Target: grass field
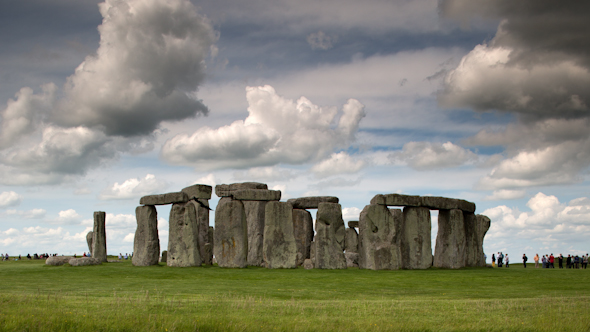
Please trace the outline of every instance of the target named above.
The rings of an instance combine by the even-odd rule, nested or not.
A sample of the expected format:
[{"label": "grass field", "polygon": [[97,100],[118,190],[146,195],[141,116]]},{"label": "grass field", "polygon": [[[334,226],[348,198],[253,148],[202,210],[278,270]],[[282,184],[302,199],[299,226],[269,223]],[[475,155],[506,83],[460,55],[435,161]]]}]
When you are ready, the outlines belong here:
[{"label": "grass field", "polygon": [[226,269],[215,267],[185,268],[169,268],[165,266],[133,267],[129,261],[84,267],[46,266],[43,261],[0,262],[0,331],[366,331],[590,331],[590,270],[544,269],[524,268],[520,265],[512,265],[508,268],[469,268],[458,270],[423,270],[375,271],[354,269],[342,270],[271,270],[262,268]]}]

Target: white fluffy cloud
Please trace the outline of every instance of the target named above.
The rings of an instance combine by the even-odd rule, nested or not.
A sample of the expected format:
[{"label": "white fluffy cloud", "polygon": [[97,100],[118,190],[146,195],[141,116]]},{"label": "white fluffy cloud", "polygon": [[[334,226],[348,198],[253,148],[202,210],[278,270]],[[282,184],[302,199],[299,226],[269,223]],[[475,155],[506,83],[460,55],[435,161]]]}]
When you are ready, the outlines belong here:
[{"label": "white fluffy cloud", "polygon": [[343,208],[342,211],[343,220],[346,221],[358,221],[360,217],[360,212],[362,211],[358,208],[354,207],[349,207],[351,208]]},{"label": "white fluffy cloud", "polygon": [[0,208],[3,208],[16,206],[20,204],[22,200],[22,196],[13,191],[9,191],[11,192],[4,192],[0,193]]},{"label": "white fluffy cloud", "polygon": [[468,162],[477,161],[477,155],[467,149],[461,147],[450,142],[442,143],[420,142],[410,142],[403,145],[402,151],[398,151],[390,154],[389,158],[392,162],[406,164],[412,168],[418,170],[427,170],[440,169],[460,166]]},{"label": "white fluffy cloud", "polygon": [[495,190],[491,195],[484,197],[484,200],[492,201],[501,200],[508,200],[519,199],[524,197],[526,193],[526,191],[522,190],[511,190],[504,189],[500,190]]},{"label": "white fluffy cloud", "polygon": [[56,219],[52,220],[52,223],[56,224],[65,225],[73,225],[80,224],[82,220],[83,217],[77,213],[74,209],[69,209],[67,210],[61,211],[58,213],[58,217]]},{"label": "white fluffy cloud", "polygon": [[6,211],[7,215],[14,215],[27,219],[40,219],[44,218],[46,214],[46,210],[44,209],[33,209],[31,210],[26,211],[18,210],[8,210]]},{"label": "white fluffy cloud", "polygon": [[99,196],[99,199],[104,200],[130,199],[162,192],[168,185],[165,181],[158,179],[152,174],[148,174],[143,178],[133,178],[125,180],[124,182],[120,184],[116,182],[112,185],[104,189]]},{"label": "white fluffy cloud", "polygon": [[330,176],[334,175],[345,174],[352,174],[356,173],[362,169],[366,164],[363,160],[356,160],[349,155],[345,152],[341,152],[337,153],[333,153],[328,159],[324,160],[317,164],[312,167],[311,170],[316,176],[321,178]]},{"label": "white fluffy cloud", "polygon": [[175,136],[164,144],[161,154],[164,159],[172,164],[193,166],[198,169],[242,168],[257,166],[268,166],[280,163],[297,164],[320,159],[330,154],[334,149],[347,146],[354,140],[360,121],[365,115],[364,106],[356,100],[350,99],[343,107],[340,115],[335,107],[325,108],[314,105],[307,98],[302,97],[295,101],[279,96],[271,86],[246,88],[249,116],[243,121],[238,121],[218,129],[202,128],[190,136],[185,134]]}]

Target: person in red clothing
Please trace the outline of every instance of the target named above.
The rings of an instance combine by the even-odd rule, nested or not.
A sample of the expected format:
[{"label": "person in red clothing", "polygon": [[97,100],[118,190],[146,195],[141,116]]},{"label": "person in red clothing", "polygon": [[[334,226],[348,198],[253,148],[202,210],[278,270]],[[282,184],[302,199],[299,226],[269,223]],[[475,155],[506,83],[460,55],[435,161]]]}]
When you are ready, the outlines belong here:
[{"label": "person in red clothing", "polygon": [[550,257],[549,258],[550,268],[554,268],[554,263],[555,259],[553,254],[551,253]]}]

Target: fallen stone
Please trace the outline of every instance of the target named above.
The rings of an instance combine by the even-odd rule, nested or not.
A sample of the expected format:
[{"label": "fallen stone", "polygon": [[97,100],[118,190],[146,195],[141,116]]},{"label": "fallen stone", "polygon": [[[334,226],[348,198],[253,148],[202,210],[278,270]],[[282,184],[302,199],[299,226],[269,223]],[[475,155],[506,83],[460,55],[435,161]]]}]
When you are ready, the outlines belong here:
[{"label": "fallen stone", "polygon": [[211,197],[212,191],[212,187],[208,185],[198,184],[196,184],[191,186],[183,188],[181,192],[185,193],[188,197],[188,199],[202,199],[209,200]]},{"label": "fallen stone", "polygon": [[358,234],[354,228],[347,228],[346,231],[345,248],[345,252],[351,252],[358,253]]},{"label": "fallen stone", "polygon": [[248,189],[268,189],[267,184],[260,183],[254,182],[245,182],[243,183],[223,184],[215,186],[215,192],[218,197],[231,197],[234,191]]},{"label": "fallen stone", "polygon": [[300,209],[293,209],[293,223],[294,235],[296,243],[297,253],[297,266],[302,265],[304,261],[310,257],[310,247],[313,240],[314,235],[312,215],[309,211]]},{"label": "fallen stone", "polygon": [[167,265],[171,267],[184,267],[201,266],[202,262],[199,250],[198,235],[198,228],[195,207],[191,201],[186,203],[176,203],[172,205],[169,220],[169,232]]},{"label": "fallen stone", "polygon": [[271,269],[282,268],[296,268],[297,250],[293,228],[293,209],[291,204],[283,202],[271,201],[266,204],[265,211],[265,221],[263,243],[263,258],[266,267]]},{"label": "fallen stone", "polygon": [[184,203],[188,201],[189,197],[183,192],[174,192],[170,193],[156,195],[152,195],[144,196],[140,198],[140,205],[165,205],[177,203]]},{"label": "fallen stone", "polygon": [[86,238],[90,255],[92,255],[92,247],[93,235],[93,231],[89,231],[86,236]]},{"label": "fallen stone", "polygon": [[375,196],[371,200],[371,204],[378,204],[378,205],[395,206],[424,207],[435,210],[441,210],[460,209],[466,212],[474,212],[476,207],[474,203],[463,200],[450,198],[430,196],[419,196],[395,194],[386,194],[384,195],[380,194]]},{"label": "fallen stone", "polygon": [[106,234],[105,224],[106,212],[98,211],[94,213],[94,225],[93,229],[92,250],[92,257],[98,259],[102,262],[107,262]]},{"label": "fallen stone", "polygon": [[399,237],[400,229],[403,217],[400,209],[388,209],[387,206],[378,204],[366,205],[360,215],[359,226],[359,267],[363,269],[382,270],[395,270],[401,268],[401,254],[399,244]]},{"label": "fallen stone", "polygon": [[213,255],[211,251],[207,251],[205,247],[207,243],[210,243],[209,236],[209,213],[210,215],[209,203],[207,199],[201,199],[192,199],[189,201],[194,207],[196,215],[198,237],[199,253],[202,260],[206,264],[210,265],[211,259],[209,256]]},{"label": "fallen stone", "polygon": [[265,201],[241,201],[243,202],[246,215],[248,238],[248,250],[247,261],[249,266],[262,266],[263,261],[263,242],[265,219],[265,209],[267,202]]},{"label": "fallen stone", "polygon": [[259,201],[279,201],[281,197],[281,190],[253,189],[243,189],[237,190],[232,192],[231,197],[238,200]]},{"label": "fallen stone", "polygon": [[429,269],[432,265],[431,232],[431,220],[430,209],[423,207],[404,207],[403,212],[403,222],[401,228],[400,246],[402,259],[401,267],[405,269]]},{"label": "fallen stone", "polygon": [[314,238],[315,246],[315,263],[314,267],[320,269],[346,269],[346,261],[343,250],[345,249],[345,228],[342,216],[342,209],[340,204],[336,203],[321,202],[318,206],[315,225],[316,233]]},{"label": "fallen stone", "polygon": [[51,257],[47,258],[45,264],[47,265],[56,266],[60,266],[65,264],[69,262],[70,258],[71,259],[73,258],[70,256],[49,256]]},{"label": "fallen stone", "polygon": [[348,227],[351,228],[358,228],[359,226],[359,221],[349,221],[348,223]]},{"label": "fallen stone", "polygon": [[438,218],[438,230],[434,258],[434,266],[441,268],[457,269],[465,266],[466,258],[466,253],[465,249],[466,243],[463,211],[457,209],[451,210],[440,210]]},{"label": "fallen stone", "polygon": [[218,202],[215,214],[214,251],[214,255],[220,267],[239,268],[243,268],[247,266],[248,241],[247,224],[244,204],[240,201],[232,199],[228,197],[223,197]]},{"label": "fallen stone", "polygon": [[165,263],[167,263],[167,250],[163,250],[160,258],[160,262]]},{"label": "fallen stone", "polygon": [[354,267],[358,268],[359,267],[358,262],[359,258],[359,254],[355,252],[345,252],[345,256],[347,268],[351,268]]},{"label": "fallen stone", "polygon": [[99,265],[103,263],[99,259],[90,257],[82,257],[80,258],[72,258],[68,261],[69,265],[74,266],[82,266],[95,265]]},{"label": "fallen stone", "polygon": [[338,197],[328,196],[311,196],[309,197],[304,197],[292,199],[287,200],[287,203],[290,203],[294,209],[317,209],[320,203],[324,202],[331,203],[338,203],[339,201]]},{"label": "fallen stone", "polygon": [[313,269],[314,267],[314,265],[311,259],[305,259],[303,263],[303,265],[304,269],[309,270],[309,269]]},{"label": "fallen stone", "polygon": [[136,209],[136,213],[137,227],[134,240],[134,250],[132,258],[132,264],[135,266],[149,266],[158,264],[160,251],[160,247],[157,224],[157,212],[155,206],[151,205],[144,206],[138,206]]}]

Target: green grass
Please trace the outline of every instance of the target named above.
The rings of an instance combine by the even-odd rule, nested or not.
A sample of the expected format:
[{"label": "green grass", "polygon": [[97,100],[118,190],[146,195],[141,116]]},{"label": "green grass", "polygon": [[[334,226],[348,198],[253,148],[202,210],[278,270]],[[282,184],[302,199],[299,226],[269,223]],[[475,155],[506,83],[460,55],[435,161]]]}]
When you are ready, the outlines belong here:
[{"label": "green grass", "polygon": [[389,330],[422,331],[590,331],[590,292],[588,285],[590,270],[526,269],[514,264],[509,268],[469,268],[458,270],[374,271],[353,269],[343,270],[271,270],[262,268],[226,269],[215,267],[187,268],[169,268],[165,266],[133,267],[129,261],[84,267],[46,266],[43,261],[0,262],[0,331],[296,331],[385,331]]}]

